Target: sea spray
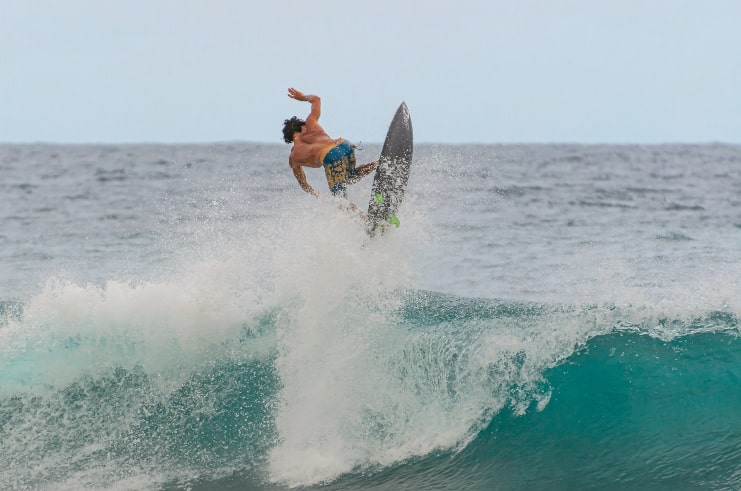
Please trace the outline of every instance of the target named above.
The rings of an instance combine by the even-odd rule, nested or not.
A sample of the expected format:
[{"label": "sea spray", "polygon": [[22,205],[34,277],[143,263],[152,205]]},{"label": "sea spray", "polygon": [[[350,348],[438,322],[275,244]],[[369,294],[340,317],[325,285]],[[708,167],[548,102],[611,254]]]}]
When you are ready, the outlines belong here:
[{"label": "sea spray", "polygon": [[[405,264],[396,262],[411,236],[402,236],[406,241],[364,242],[351,227],[328,224],[318,231],[302,219],[288,233],[304,252],[276,259],[284,269],[275,282],[290,301],[292,315],[278,329],[278,357],[275,363],[282,383],[276,417],[277,443],[270,453],[268,469],[273,480],[291,485],[307,485],[333,481],[343,474],[382,468],[435,452],[456,451],[464,448],[502,407],[509,404],[521,414],[534,403],[536,411],[545,408],[551,391],[541,372],[568,356],[594,332],[593,318],[574,320],[571,310],[532,305],[494,307],[484,299],[478,302],[409,289],[413,277]],[[546,339],[536,334],[550,325]]]},{"label": "sea spray", "polygon": [[289,231],[291,248],[275,256],[279,264],[276,282],[278,290],[295,301],[292,319],[278,331],[279,338],[277,366],[283,386],[276,421],[280,441],[270,455],[270,470],[274,479],[298,484],[330,479],[368,461],[363,449],[357,447],[358,439],[354,437],[365,391],[361,375],[367,367],[369,349],[384,326],[384,306],[378,303],[383,293],[408,285],[409,269],[393,253],[398,251],[399,241],[369,241],[360,225],[351,226],[351,219],[330,220],[328,215],[319,228],[312,220],[297,221]]}]

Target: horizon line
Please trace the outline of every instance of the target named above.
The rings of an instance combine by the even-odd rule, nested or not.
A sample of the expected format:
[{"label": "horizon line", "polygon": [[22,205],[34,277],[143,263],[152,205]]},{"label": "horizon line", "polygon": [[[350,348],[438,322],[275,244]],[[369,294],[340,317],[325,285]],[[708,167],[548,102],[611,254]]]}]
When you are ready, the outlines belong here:
[{"label": "horizon line", "polygon": [[[741,141],[708,140],[682,141],[677,140],[655,141],[577,141],[573,140],[549,141],[536,141],[515,140],[511,141],[493,141],[489,142],[479,141],[425,141],[415,142],[414,145],[432,146],[437,145],[459,146],[466,145],[480,146],[497,145],[611,145],[617,146],[638,145],[652,146],[671,145],[721,145],[736,146],[741,145]],[[48,140],[6,141],[0,140],[0,145],[37,145],[78,146],[133,145],[160,145],[165,146],[188,145],[224,145],[241,144],[283,146],[289,146],[285,143],[276,141],[240,140],[209,140],[187,141],[144,140],[140,141],[58,141]],[[363,141],[362,144],[375,145],[383,145],[383,141]]]}]

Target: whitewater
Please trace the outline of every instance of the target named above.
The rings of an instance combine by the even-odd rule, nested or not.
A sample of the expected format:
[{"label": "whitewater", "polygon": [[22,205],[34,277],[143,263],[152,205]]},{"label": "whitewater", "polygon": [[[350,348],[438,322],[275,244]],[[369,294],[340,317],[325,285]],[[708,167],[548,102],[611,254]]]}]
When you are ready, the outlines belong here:
[{"label": "whitewater", "polygon": [[[418,145],[399,227],[374,240],[329,197],[321,170],[307,172],[311,185],[325,195],[319,201],[300,190],[287,164],[287,145],[237,143],[96,145],[0,144],[0,489],[269,490],[738,489],[741,485],[741,285],[741,146],[721,144],[623,145]],[[362,208],[368,205],[371,176],[350,188],[349,198]],[[381,146],[364,143],[358,163],[376,159]]]}]

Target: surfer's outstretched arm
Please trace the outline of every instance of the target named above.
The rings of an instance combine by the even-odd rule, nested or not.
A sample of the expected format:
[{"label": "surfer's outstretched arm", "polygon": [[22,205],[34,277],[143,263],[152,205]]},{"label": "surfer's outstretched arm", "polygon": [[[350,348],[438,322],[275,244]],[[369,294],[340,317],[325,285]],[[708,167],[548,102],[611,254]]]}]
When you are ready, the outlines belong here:
[{"label": "surfer's outstretched arm", "polygon": [[318,121],[321,114],[321,100],[319,96],[315,95],[307,95],[300,91],[294,88],[288,88],[288,96],[296,100],[307,102],[311,102],[311,111],[307,118],[306,123],[312,130],[314,126],[318,126]]}]

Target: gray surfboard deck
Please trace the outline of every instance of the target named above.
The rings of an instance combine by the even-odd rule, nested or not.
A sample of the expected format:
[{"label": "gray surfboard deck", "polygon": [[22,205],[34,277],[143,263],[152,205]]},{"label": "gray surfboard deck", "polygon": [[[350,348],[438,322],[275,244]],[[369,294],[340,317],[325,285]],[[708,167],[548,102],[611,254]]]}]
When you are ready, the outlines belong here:
[{"label": "gray surfboard deck", "polygon": [[403,199],[408,182],[413,150],[413,132],[411,119],[406,104],[402,102],[395,114],[387,133],[375,173],[368,210],[367,232],[371,236],[383,234],[390,225],[400,226],[396,213]]}]

